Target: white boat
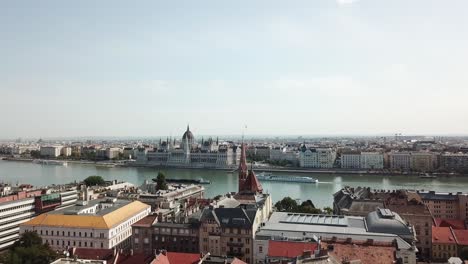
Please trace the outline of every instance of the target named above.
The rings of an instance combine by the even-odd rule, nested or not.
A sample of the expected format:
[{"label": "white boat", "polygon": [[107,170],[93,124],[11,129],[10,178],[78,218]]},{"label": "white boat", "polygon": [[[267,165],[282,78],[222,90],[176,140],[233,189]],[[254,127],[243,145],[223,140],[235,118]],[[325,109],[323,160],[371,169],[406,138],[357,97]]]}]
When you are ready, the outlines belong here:
[{"label": "white boat", "polygon": [[273,175],[270,173],[264,173],[264,172],[257,175],[257,178],[261,181],[271,181],[286,182],[290,182],[309,183],[318,183],[318,180],[314,178],[310,177],[298,176],[279,176]]},{"label": "white boat", "polygon": [[65,161],[55,160],[45,160],[35,159],[37,160],[33,160],[33,163],[45,165],[55,165],[66,166],[69,164]]}]

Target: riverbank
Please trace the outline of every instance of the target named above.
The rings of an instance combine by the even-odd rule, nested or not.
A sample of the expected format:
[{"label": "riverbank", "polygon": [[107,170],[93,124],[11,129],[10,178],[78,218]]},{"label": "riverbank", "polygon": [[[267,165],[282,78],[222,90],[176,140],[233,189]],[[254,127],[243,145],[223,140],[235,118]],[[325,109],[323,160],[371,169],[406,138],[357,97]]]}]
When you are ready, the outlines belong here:
[{"label": "riverbank", "polygon": [[[421,173],[417,172],[403,172],[384,170],[358,170],[334,168],[330,169],[308,169],[296,167],[278,167],[258,166],[254,165],[253,168],[258,172],[285,173],[315,174],[336,175],[344,176],[349,175],[365,175],[388,176],[421,176]],[[177,165],[179,166],[163,165],[140,164],[133,162],[120,162],[98,161],[76,160],[58,160],[70,163],[77,164],[94,165],[98,167],[116,167],[139,168],[145,168],[162,170],[167,169],[205,170],[222,171],[230,172],[234,173],[238,169],[234,167],[226,168],[191,166]],[[437,177],[468,177],[468,175],[465,175],[457,173],[435,173],[431,174]],[[3,157],[3,160],[8,161],[31,162],[36,159],[21,158]]]}]

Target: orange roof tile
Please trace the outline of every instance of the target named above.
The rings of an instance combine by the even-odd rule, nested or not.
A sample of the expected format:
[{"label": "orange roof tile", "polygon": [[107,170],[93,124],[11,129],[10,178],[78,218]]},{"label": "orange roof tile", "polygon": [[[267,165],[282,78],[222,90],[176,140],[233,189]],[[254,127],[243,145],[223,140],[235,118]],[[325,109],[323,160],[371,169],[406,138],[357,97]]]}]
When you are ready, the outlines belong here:
[{"label": "orange roof tile", "polygon": [[268,255],[270,257],[279,257],[294,258],[303,254],[304,251],[308,250],[313,251],[317,249],[318,245],[317,243],[303,242],[280,241],[275,241],[271,240],[270,242],[269,240]]},{"label": "orange roof tile", "polygon": [[456,244],[456,241],[452,233],[452,231],[450,227],[437,227],[433,226],[432,229],[432,243],[441,244]]},{"label": "orange roof tile", "polygon": [[48,226],[65,227],[88,228],[96,228],[107,229],[117,225],[132,216],[150,207],[151,206],[138,201],[135,201],[102,216],[96,215],[75,215],[53,214],[45,213],[38,216],[29,221],[22,224],[28,226]]},{"label": "orange roof tile", "polygon": [[458,245],[468,246],[468,230],[453,230],[453,232],[457,241]]}]

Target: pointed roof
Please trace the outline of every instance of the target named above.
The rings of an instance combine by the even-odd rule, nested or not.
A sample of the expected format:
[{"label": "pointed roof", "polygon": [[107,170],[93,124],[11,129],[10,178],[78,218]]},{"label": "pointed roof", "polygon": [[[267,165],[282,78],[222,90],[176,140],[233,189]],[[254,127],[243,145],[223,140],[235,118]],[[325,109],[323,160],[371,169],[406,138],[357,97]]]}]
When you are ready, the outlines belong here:
[{"label": "pointed roof", "polygon": [[248,170],[246,158],[246,146],[243,142],[241,145],[241,153],[239,165],[238,172],[239,170],[239,178],[241,178],[245,179],[245,178],[247,175],[247,170]]},{"label": "pointed roof", "polygon": [[244,186],[246,190],[253,192],[263,193],[263,190],[261,183],[258,180],[253,170],[250,170],[249,172]]}]

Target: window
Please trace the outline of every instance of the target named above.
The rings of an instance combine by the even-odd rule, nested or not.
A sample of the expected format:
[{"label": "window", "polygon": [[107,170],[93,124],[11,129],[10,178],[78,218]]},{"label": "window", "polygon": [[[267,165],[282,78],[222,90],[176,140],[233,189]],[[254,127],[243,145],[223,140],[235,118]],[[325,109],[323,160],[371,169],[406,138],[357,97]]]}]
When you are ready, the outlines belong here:
[{"label": "window", "polygon": [[103,248],[103,243],[101,241],[101,248]]},{"label": "window", "polygon": [[258,248],[259,253],[263,253],[263,247],[261,246],[259,246],[259,250]]},{"label": "window", "polygon": [[84,242],[84,246],[87,247],[87,242]]},{"label": "window", "polygon": [[100,238],[104,238],[104,233],[100,233]]},{"label": "window", "polygon": [[81,241],[79,241],[79,247],[83,246],[81,245]]},{"label": "window", "polygon": [[135,233],[135,234],[139,234],[139,229],[137,228],[134,229]]},{"label": "window", "polygon": [[81,232],[79,232],[79,237],[81,237]]},{"label": "window", "polygon": [[87,237],[87,232],[86,233],[85,231],[84,236]]},{"label": "window", "polygon": [[134,241],[135,244],[138,244],[139,243],[139,239],[137,238],[135,238]]}]

